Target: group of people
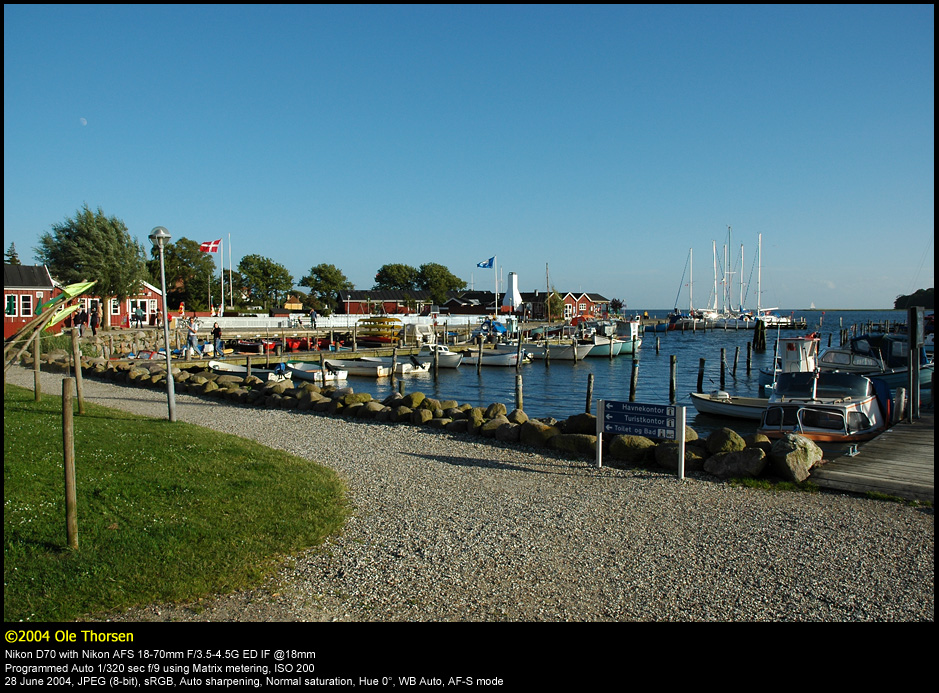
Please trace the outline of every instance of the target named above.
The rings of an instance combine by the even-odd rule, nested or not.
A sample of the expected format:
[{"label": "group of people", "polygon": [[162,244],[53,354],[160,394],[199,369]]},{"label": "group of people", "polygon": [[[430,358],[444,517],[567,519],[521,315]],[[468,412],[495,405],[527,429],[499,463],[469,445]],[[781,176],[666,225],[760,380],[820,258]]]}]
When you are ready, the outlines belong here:
[{"label": "group of people", "polygon": [[[198,333],[199,324],[194,314],[187,322],[188,343],[191,355],[200,355],[203,349],[199,346]],[[213,349],[215,357],[219,359],[224,359],[224,344],[222,338],[222,332],[218,322],[215,322],[211,334]]]},{"label": "group of people", "polygon": [[77,313],[75,318],[74,323],[77,328],[79,333],[79,337],[83,337],[86,325],[90,326],[92,331],[92,336],[97,336],[97,329],[100,325],[100,317],[98,311],[97,306],[94,306],[90,314],[87,312],[83,305]]}]

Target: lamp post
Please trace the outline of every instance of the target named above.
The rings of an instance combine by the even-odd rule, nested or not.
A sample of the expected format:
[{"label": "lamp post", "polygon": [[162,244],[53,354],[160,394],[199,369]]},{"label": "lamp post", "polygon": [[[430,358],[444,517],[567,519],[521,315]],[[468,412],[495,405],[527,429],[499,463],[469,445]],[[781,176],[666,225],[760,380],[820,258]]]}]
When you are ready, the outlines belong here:
[{"label": "lamp post", "polygon": [[169,347],[169,339],[168,316],[164,258],[164,245],[172,237],[164,227],[160,226],[153,228],[149,236],[152,243],[159,251],[161,278],[161,287],[163,294],[162,306],[167,374],[166,378],[167,384],[168,417],[171,422],[176,422],[174,377],[172,372],[171,355]]}]

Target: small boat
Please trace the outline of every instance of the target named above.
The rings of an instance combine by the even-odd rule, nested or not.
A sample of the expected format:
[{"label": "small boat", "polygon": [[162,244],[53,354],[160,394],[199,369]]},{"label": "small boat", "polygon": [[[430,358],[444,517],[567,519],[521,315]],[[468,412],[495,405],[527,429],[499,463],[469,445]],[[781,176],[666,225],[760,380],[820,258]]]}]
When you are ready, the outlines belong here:
[{"label": "small boat", "polygon": [[413,357],[404,356],[396,360],[391,357],[361,357],[358,361],[386,366],[390,369],[393,367],[393,372],[397,376],[427,372],[430,367],[430,362],[422,362]]},{"label": "small boat", "polygon": [[429,364],[414,364],[408,361],[403,361],[396,364],[393,371],[390,358],[386,361],[381,357],[373,357],[371,358],[351,359],[347,360],[327,359],[324,363],[329,367],[346,371],[349,376],[377,378],[413,374],[429,371]]},{"label": "small boat", "polygon": [[[517,349],[515,351],[483,350],[481,357],[478,350],[467,350],[462,352],[463,362],[469,365],[477,365],[477,361],[482,366],[515,367],[519,364],[519,355]],[[530,362],[531,356],[523,351],[522,356],[522,363]]]},{"label": "small boat", "polygon": [[434,361],[434,354],[437,353],[437,359],[438,367],[443,368],[456,368],[461,364],[463,357],[462,353],[451,351],[446,345],[440,344],[429,344],[421,347],[415,358],[420,362],[426,362],[433,365]]},{"label": "small boat", "polygon": [[609,357],[618,355],[624,346],[625,342],[601,335],[595,334],[588,338],[583,338],[578,340],[578,344],[587,344],[592,347],[587,354],[588,357]]},{"label": "small boat", "polygon": [[[257,377],[262,380],[275,381],[281,381],[287,379],[291,379],[292,373],[288,370],[284,364],[279,364],[273,369],[251,368],[251,375]],[[218,373],[223,374],[239,375],[243,377],[247,376],[248,370],[246,366],[230,363],[226,363],[214,360],[210,360],[208,363],[209,368]]]},{"label": "small boat", "polygon": [[[287,369],[292,375],[293,381],[302,380],[321,384],[324,383],[324,372],[318,364],[309,362],[286,362]],[[347,371],[332,367],[326,363],[325,374],[325,382],[332,382],[342,380],[346,380],[348,375]]]},{"label": "small boat", "polygon": [[818,355],[820,339],[818,333],[813,333],[802,337],[780,338],[777,341],[776,353],[774,366],[760,369],[758,385],[762,388],[770,387],[776,380],[781,372],[814,372],[818,365]]},{"label": "small boat", "polygon": [[[553,343],[549,342],[523,342],[522,349],[534,359],[543,359],[548,358],[552,360],[584,360],[594,346],[587,344]],[[497,345],[498,351],[513,351],[517,350],[517,344]]]},{"label": "small boat", "polygon": [[708,394],[690,392],[693,405],[699,413],[717,416],[743,419],[760,420],[768,404],[770,398],[744,397],[733,396],[724,391],[714,391]]},{"label": "small boat", "polygon": [[254,340],[237,340],[236,344],[238,352],[255,354],[256,353],[271,353],[275,351],[276,347],[279,343],[279,340],[263,339],[258,339]]},{"label": "small boat", "polygon": [[291,336],[285,339],[285,344],[286,350],[291,352],[302,351],[310,351],[310,339],[306,337]]},{"label": "small boat", "polygon": [[780,374],[759,425],[758,432],[772,439],[792,433],[823,443],[851,444],[872,439],[885,431],[889,420],[889,391],[886,384],[855,374],[817,371],[813,373],[798,372]]}]

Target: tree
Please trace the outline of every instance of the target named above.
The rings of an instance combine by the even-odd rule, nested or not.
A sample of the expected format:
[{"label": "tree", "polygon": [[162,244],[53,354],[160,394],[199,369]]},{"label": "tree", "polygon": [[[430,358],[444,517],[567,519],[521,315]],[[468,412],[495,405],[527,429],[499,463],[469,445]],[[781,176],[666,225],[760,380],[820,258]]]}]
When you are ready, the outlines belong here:
[{"label": "tree", "polygon": [[355,287],[338,268],[331,264],[322,263],[311,268],[310,273],[301,279],[300,286],[308,287],[323,306],[328,307],[331,311],[336,312],[340,304],[340,291],[351,290]]},{"label": "tree", "polygon": [[267,309],[280,304],[280,297],[291,291],[294,281],[287,268],[265,257],[257,255],[247,255],[240,262],[238,268],[244,279],[245,286],[253,300],[260,303]]},{"label": "tree", "polygon": [[9,248],[5,254],[5,263],[12,265],[21,265],[18,255],[15,248],[15,244],[11,243]]},{"label": "tree", "polygon": [[625,303],[621,299],[613,298],[610,302],[609,306],[610,310],[613,314],[619,314],[621,310],[625,307]]},{"label": "tree", "polygon": [[375,277],[376,283],[373,289],[411,291],[417,289],[418,270],[411,266],[403,264],[386,264],[379,269]]},{"label": "tree", "polygon": [[918,289],[911,295],[900,295],[895,299],[894,306],[895,309],[906,309],[912,306],[920,306],[926,309],[934,309],[934,287],[927,289]]},{"label": "tree", "polygon": [[[131,236],[124,222],[114,217],[106,217],[100,207],[94,213],[86,205],[76,213],[75,219],[68,218],[62,223],[53,225],[51,232],[40,234],[38,247],[34,250],[39,261],[48,267],[52,275],[62,284],[72,284],[84,281],[97,281],[94,291],[103,298],[113,297],[122,302],[139,291],[141,281],[147,278],[144,260],[145,256],[142,245]],[[110,310],[103,312],[110,320]]]},{"label": "tree", "polygon": [[[200,243],[183,237],[164,246],[164,264],[167,286],[167,309],[176,308],[183,302],[188,310],[206,310],[208,306],[208,282],[214,279],[215,264],[210,254],[200,251]],[[154,247],[151,251],[151,259],[147,264],[152,282],[159,287],[160,277],[159,250]]]},{"label": "tree", "polygon": [[418,269],[417,287],[430,292],[432,300],[439,305],[447,301],[447,292],[463,289],[466,285],[465,281],[452,274],[447,267],[434,263],[425,263]]},{"label": "tree", "polygon": [[564,305],[563,300],[557,291],[552,287],[551,294],[547,297],[546,302],[547,319],[549,322],[553,319],[562,319],[564,312]]}]

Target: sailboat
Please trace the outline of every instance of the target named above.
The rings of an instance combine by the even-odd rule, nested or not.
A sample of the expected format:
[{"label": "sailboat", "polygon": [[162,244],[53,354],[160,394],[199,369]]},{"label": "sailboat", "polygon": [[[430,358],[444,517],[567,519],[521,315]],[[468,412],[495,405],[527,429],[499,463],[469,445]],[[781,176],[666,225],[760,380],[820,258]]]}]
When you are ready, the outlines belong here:
[{"label": "sailboat", "polygon": [[758,234],[758,259],[757,290],[757,305],[756,320],[762,320],[767,327],[792,328],[796,327],[795,321],[792,316],[782,316],[772,313],[773,310],[778,310],[778,308],[761,308],[761,260],[762,234]]}]

